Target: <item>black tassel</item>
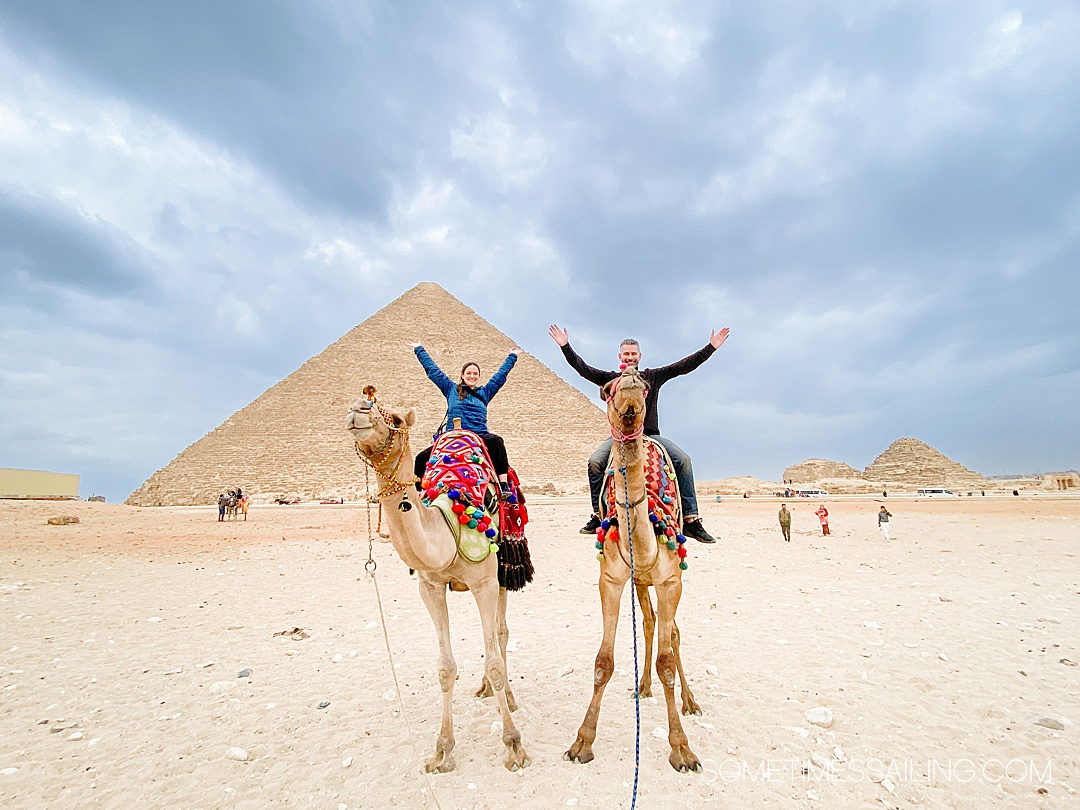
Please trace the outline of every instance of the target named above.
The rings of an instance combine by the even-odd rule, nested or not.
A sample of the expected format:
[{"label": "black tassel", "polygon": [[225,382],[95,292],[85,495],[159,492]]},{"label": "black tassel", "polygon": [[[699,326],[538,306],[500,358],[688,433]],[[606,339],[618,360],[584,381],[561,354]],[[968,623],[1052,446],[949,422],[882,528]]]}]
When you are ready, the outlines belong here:
[{"label": "black tassel", "polygon": [[510,591],[522,590],[533,578],[534,570],[530,555],[526,538],[522,536],[510,538],[503,537],[499,542],[499,549],[497,553],[499,585]]}]

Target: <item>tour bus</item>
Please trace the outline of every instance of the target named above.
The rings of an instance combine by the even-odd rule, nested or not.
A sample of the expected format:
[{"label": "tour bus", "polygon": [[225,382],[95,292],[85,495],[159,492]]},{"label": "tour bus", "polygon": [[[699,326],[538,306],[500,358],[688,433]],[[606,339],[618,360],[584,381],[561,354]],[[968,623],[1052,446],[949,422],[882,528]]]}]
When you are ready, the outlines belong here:
[{"label": "tour bus", "polygon": [[793,496],[806,498],[817,499],[825,498],[829,497],[829,493],[820,489],[792,489]]},{"label": "tour bus", "polygon": [[920,488],[917,493],[918,496],[923,497],[959,497],[957,494],[948,489],[942,488]]}]

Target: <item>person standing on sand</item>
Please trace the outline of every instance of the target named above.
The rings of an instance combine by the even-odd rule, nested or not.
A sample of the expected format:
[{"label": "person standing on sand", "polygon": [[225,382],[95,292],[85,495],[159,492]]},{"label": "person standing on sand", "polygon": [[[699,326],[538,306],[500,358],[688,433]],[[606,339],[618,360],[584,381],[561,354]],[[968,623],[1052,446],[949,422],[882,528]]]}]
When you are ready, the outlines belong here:
[{"label": "person standing on sand", "polygon": [[884,505],[882,505],[878,514],[878,525],[886,541],[890,540],[889,525],[891,514]]},{"label": "person standing on sand", "polygon": [[790,542],[791,520],[791,512],[786,509],[786,504],[782,504],[778,514],[780,525],[785,541]]},{"label": "person standing on sand", "polygon": [[224,522],[227,503],[226,495],[223,493],[219,495],[218,505],[219,513],[219,522]]},{"label": "person standing on sand", "polygon": [[815,512],[819,519],[823,536],[827,536],[830,534],[828,517],[829,515],[828,511],[822,503]]}]

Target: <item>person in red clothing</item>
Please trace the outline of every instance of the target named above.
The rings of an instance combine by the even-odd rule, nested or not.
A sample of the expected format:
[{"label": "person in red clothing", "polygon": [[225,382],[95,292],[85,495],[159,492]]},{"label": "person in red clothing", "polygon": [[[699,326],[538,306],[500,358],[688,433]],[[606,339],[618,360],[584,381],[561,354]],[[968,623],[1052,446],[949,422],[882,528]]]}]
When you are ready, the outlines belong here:
[{"label": "person in red clothing", "polygon": [[822,534],[826,536],[830,534],[829,525],[829,514],[824,504],[821,504],[815,512],[819,519],[822,530]]}]

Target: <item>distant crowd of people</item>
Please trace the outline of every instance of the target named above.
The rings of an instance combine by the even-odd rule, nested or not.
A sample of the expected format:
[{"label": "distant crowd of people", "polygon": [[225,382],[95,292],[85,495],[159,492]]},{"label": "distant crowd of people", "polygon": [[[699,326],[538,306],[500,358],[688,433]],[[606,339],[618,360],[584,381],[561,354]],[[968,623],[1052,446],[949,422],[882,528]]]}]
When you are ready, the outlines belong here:
[{"label": "distant crowd of people", "polygon": [[[786,503],[782,503],[778,515],[779,523],[784,540],[790,543],[791,537],[792,512],[786,508]],[[877,525],[885,540],[890,540],[890,519],[892,515],[883,504],[877,514]],[[818,518],[823,536],[830,536],[829,519],[829,512],[824,504],[820,504],[818,508],[814,513]]]}]

